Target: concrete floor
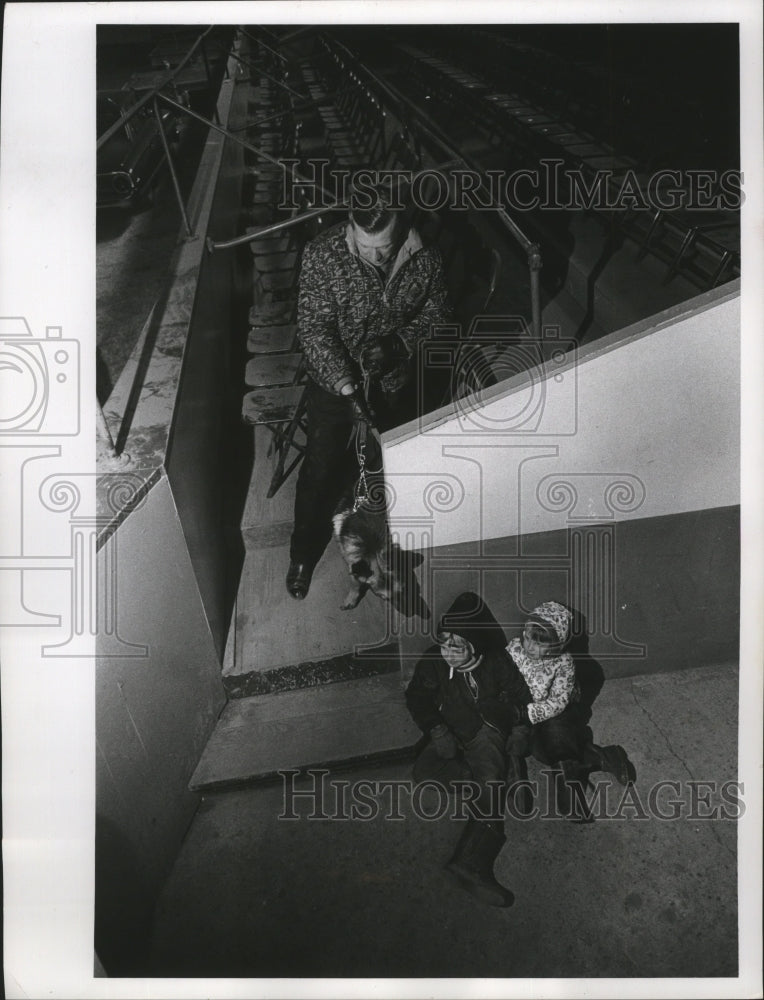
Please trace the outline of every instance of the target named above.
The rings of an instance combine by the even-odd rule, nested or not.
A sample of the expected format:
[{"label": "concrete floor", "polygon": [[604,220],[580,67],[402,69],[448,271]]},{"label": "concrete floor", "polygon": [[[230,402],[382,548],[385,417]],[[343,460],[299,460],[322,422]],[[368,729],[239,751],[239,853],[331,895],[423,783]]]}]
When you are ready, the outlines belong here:
[{"label": "concrete floor", "polygon": [[[384,818],[390,792],[379,789],[380,815],[368,820],[308,819],[310,800],[295,800],[296,820],[279,819],[284,807],[283,783],[205,795],[157,905],[150,975],[196,977],[712,977],[737,975],[737,824],[733,818],[702,819],[721,803],[721,784],[737,778],[737,666],[727,665],[607,681],[595,704],[592,723],[597,743],[622,742],[637,769],[636,798],[623,802],[623,788],[609,783],[598,821],[586,826],[539,817],[529,822],[506,818],[507,842],[495,866],[496,877],[515,893],[515,904],[504,911],[486,907],[451,884],[441,870],[458,837],[458,824],[447,817],[432,822],[415,815],[407,794],[400,795],[400,819]],[[410,763],[400,761],[329,774],[325,782],[409,778]],[[336,786],[329,784],[324,812],[334,813]],[[656,810],[670,815],[672,799],[678,802],[678,819],[657,819]],[[656,794],[660,780],[679,783]],[[691,782],[715,782],[710,793]],[[530,778],[542,778],[534,763]],[[295,787],[310,788],[307,777]]]}]

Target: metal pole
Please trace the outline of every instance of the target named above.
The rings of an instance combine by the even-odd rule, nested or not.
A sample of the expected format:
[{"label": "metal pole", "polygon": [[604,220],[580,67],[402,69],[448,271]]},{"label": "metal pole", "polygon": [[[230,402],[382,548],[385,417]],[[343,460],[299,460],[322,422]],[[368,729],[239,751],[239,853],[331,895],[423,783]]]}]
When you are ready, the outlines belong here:
[{"label": "metal pole", "polygon": [[230,240],[217,242],[208,237],[206,241],[206,245],[209,252],[221,249],[228,249],[245,244],[295,226],[305,221],[319,216],[327,212],[348,209],[347,203],[337,203],[332,205],[311,209],[291,218],[268,226],[251,233],[236,237]]},{"label": "metal pole", "polygon": [[[483,172],[469,158],[465,157],[450,143],[430,117],[415,106],[393,86],[382,80],[366,66],[362,66],[349,50],[340,42],[333,43],[344,52],[346,57],[371,79],[376,86],[391,100],[400,119],[408,124],[407,111],[416,121],[416,125],[410,129],[418,141],[420,133],[428,137],[468,167],[483,176]],[[532,321],[534,336],[540,340],[542,334],[540,288],[540,272],[542,265],[541,251],[539,245],[531,241],[500,205],[495,204],[490,207],[495,211],[501,221],[517,242],[526,252],[530,274]]]},{"label": "metal pole", "polygon": [[[383,80],[367,67],[361,65],[346,46],[338,42],[334,42],[335,46],[343,50],[346,58],[357,66],[358,70],[366,74],[381,91],[385,92],[396,108],[400,117],[403,108],[417,120],[416,127],[409,130],[415,133],[420,132],[438,144],[452,156],[459,159],[463,164],[483,176],[484,172],[474,163],[449,142],[432,119],[407,99],[391,84]],[[517,224],[499,205],[491,205],[501,220],[527,254],[538,252],[538,247],[525,235]]]},{"label": "metal pole", "polygon": [[321,98],[308,100],[304,98],[300,106],[296,105],[293,107],[252,121],[231,131],[234,132],[244,131],[251,128],[277,120],[290,115],[298,116],[314,107],[331,100],[336,96],[336,92],[332,92]]},{"label": "metal pole", "polygon": [[[206,49],[206,42],[204,39],[201,46],[202,52],[205,67],[208,89],[212,81],[212,77]],[[220,120],[217,108],[217,101],[213,108],[213,120],[218,123]]]},{"label": "metal pole", "polygon": [[154,100],[154,110],[161,139],[171,175],[176,196],[188,237],[193,236],[193,231],[190,225],[171,153],[160,114],[156,94]]},{"label": "metal pole", "polygon": [[[345,210],[351,206],[345,202],[337,202],[332,204],[308,210],[287,220],[272,224],[262,229],[239,236],[227,241],[215,241],[209,236],[206,241],[207,248],[210,252],[221,249],[228,249],[245,244],[266,236],[294,226],[304,221],[319,216],[325,212]],[[447,161],[430,169],[441,170],[454,165],[454,161]]]},{"label": "metal pole", "polygon": [[532,250],[528,254],[528,262],[530,274],[531,290],[532,324],[534,337],[540,344],[542,335],[541,320],[540,285],[540,272],[542,264],[540,248],[534,244]]},{"label": "metal pole", "polygon": [[196,41],[187,54],[174,70],[172,70],[159,86],[150,91],[134,105],[124,113],[123,117],[112,125],[101,136],[97,138],[96,149],[100,149],[114,134],[123,128],[124,124],[128,121],[164,87],[176,76],[189,60],[196,49],[201,43],[207,34],[212,31],[214,26],[210,26]]},{"label": "metal pole", "polygon": [[96,417],[97,431],[99,435],[104,442],[108,451],[109,457],[114,458],[118,457],[113,439],[104,415],[102,408],[96,398]]},{"label": "metal pole", "polygon": [[165,94],[159,93],[157,97],[192,117],[200,121],[271,164],[278,167],[282,170],[288,171],[298,184],[303,184],[315,190],[328,198],[329,194],[315,183],[301,176],[291,167],[285,167],[284,163],[272,157],[260,149],[241,139],[236,135],[190,109],[183,106]]},{"label": "metal pole", "polygon": [[211,83],[211,72],[208,59],[206,48],[206,43],[203,38],[201,47],[206,74],[208,84]]},{"label": "metal pole", "polygon": [[291,88],[286,84],[272,76],[260,68],[248,61],[241,58],[233,53],[231,53],[232,58],[246,67],[265,77],[272,82],[283,89],[302,100],[306,99],[308,95],[299,93]]},{"label": "metal pole", "polygon": [[261,40],[249,33],[244,29],[242,27],[240,32],[256,44],[264,47],[274,55],[284,62],[288,63],[289,61],[285,56],[274,49]]},{"label": "metal pole", "polygon": [[[272,234],[295,226],[306,220],[317,217],[325,212],[345,210],[351,207],[345,202],[337,202],[332,204],[308,210],[287,220],[272,224],[255,232],[248,233],[227,241],[215,241],[209,236],[206,241],[208,252],[221,249],[228,249],[248,243]],[[430,169],[439,170],[454,165],[454,161],[447,161]]]},{"label": "metal pole", "polygon": [[279,38],[279,42],[282,47],[286,44],[292,44],[293,40],[308,32],[317,30],[317,25],[307,25],[309,26],[304,26]]}]

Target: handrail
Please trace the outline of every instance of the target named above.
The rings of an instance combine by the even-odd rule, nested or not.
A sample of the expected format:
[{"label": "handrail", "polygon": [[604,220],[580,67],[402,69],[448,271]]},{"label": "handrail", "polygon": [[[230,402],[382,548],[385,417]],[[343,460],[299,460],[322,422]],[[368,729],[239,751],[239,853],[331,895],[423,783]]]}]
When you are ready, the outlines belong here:
[{"label": "handrail", "polygon": [[[283,36],[273,36],[278,37],[279,45],[290,45],[293,43],[294,39],[308,32],[317,30],[320,27],[317,25],[304,25],[291,32],[290,32]],[[273,35],[270,31],[269,33]]]},{"label": "handrail", "polygon": [[300,116],[313,108],[333,99],[337,92],[333,92],[319,98],[302,98],[298,106],[297,102],[293,107],[259,118],[255,119],[230,131],[234,132],[245,131],[280,119],[289,115]]},{"label": "handrail", "polygon": [[[410,116],[417,119],[416,128],[470,170],[485,178],[485,174],[476,163],[451,144],[432,119],[392,85],[384,81],[365,65],[360,62],[344,44],[333,39],[326,42],[329,48],[333,46],[342,50],[357,70],[365,74],[379,90],[385,94],[388,101],[396,105],[396,112],[406,127],[410,126]],[[529,239],[517,224],[500,205],[492,204],[492,208],[506,229],[525,252],[530,275],[532,325],[534,336],[541,338],[541,306],[539,273],[542,267],[541,249],[539,244]]]},{"label": "handrail", "polygon": [[231,57],[251,71],[253,70],[296,97],[302,100],[307,99],[309,95],[303,94],[293,89],[283,82],[272,76],[260,67],[247,60],[246,60],[232,52]]},{"label": "handrail", "polygon": [[206,240],[206,246],[209,252],[222,249],[228,249],[245,244],[295,226],[307,220],[320,216],[328,211],[344,210],[349,207],[347,203],[339,202],[331,205],[309,209],[288,219],[275,223],[270,224],[263,228],[226,241],[215,241],[209,236]]},{"label": "handrail", "polygon": [[[484,177],[484,173],[476,163],[452,145],[429,115],[414,104],[392,85],[383,80],[375,73],[357,59],[343,43],[332,40],[332,45],[343,50],[348,58],[370,77],[376,86],[387,93],[387,98],[420,120],[420,129],[432,140],[436,142],[453,157],[458,159],[468,168]],[[540,252],[538,245],[528,238],[515,221],[498,205],[492,205],[503,222],[526,253]]]},{"label": "handrail", "polygon": [[[289,172],[296,182],[315,187],[324,197],[329,197],[328,193],[321,187],[303,177],[292,167],[287,166],[252,144],[241,139],[231,131],[208,119],[165,94],[161,91],[183,67],[198,46],[214,26],[210,26],[195,42],[180,64],[155,88],[150,91],[135,105],[125,113],[115,125],[110,127],[97,142],[97,148],[103,145],[117,130],[121,128],[153,97],[155,114],[159,122],[159,115],[156,107],[157,99],[163,100],[182,113],[199,121],[285,172]],[[174,166],[166,138],[160,124],[160,134],[172,177],[176,198],[178,202],[187,234],[191,238],[192,233],[178,183]],[[308,99],[306,95],[301,95],[278,81],[273,81],[288,90],[303,101]],[[237,61],[262,72],[232,52],[229,55]],[[208,249],[214,249],[218,247],[208,240]],[[235,245],[239,242],[247,242],[246,237],[229,245]]]},{"label": "handrail", "polygon": [[132,107],[121,113],[120,119],[111,126],[97,139],[96,150],[100,149],[111,137],[123,128],[126,123],[130,121],[139,110],[156,96],[168,83],[172,82],[190,59],[196,49],[200,45],[215,26],[211,25],[196,39],[186,55],[176,67],[170,71],[162,82],[151,90]]},{"label": "handrail", "polygon": [[[314,208],[308,209],[286,220],[270,224],[264,228],[252,231],[226,241],[215,241],[209,236],[206,240],[206,245],[209,252],[222,249],[230,249],[256,240],[288,228],[292,227],[330,211],[345,210],[351,206],[348,202],[338,201],[331,204],[327,204]],[[454,161],[450,160],[438,165],[435,169],[442,169],[454,165]],[[324,193],[323,189],[318,188]]]},{"label": "handrail", "polygon": [[283,54],[278,52],[266,43],[249,32],[240,26],[240,30],[243,35],[258,45],[262,46],[282,61],[288,63],[289,61]]},{"label": "handrail", "polygon": [[208,126],[244,148],[273,165],[278,167],[284,171],[289,171],[297,183],[312,187],[328,198],[328,192],[314,182],[303,177],[292,167],[285,166],[283,162],[276,159],[257,147],[239,137],[235,134],[162,93],[158,93],[157,97],[184,113]]}]

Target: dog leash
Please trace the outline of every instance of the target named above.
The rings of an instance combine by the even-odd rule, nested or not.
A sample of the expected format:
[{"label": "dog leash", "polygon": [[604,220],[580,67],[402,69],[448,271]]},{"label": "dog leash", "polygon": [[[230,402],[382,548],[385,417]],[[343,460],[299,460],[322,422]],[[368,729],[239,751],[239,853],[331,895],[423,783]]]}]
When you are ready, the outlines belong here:
[{"label": "dog leash", "polygon": [[[356,425],[355,440],[355,448],[359,469],[359,476],[354,489],[353,513],[357,512],[360,507],[368,504],[370,493],[367,479],[366,458],[366,451],[369,433],[369,424],[365,421],[361,421]],[[369,402],[370,374],[362,368],[363,382],[363,390],[366,401]],[[379,475],[382,470],[381,463],[379,469],[368,473],[372,475]]]}]

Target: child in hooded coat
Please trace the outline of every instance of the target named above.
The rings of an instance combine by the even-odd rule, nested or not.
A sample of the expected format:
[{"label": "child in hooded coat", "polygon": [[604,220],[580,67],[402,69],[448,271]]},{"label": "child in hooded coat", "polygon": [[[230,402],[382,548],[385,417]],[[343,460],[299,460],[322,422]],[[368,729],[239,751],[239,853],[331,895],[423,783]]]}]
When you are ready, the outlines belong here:
[{"label": "child in hooded coat", "polygon": [[553,600],[535,607],[525,624],[522,638],[513,638],[505,649],[529,688],[531,699],[521,711],[507,744],[510,757],[510,782],[526,777],[521,762],[530,752],[539,762],[556,767],[555,785],[558,805],[566,817],[580,821],[590,820],[585,791],[590,771],[599,770],[613,774],[622,785],[634,780],[634,770],[623,748],[617,745],[602,747],[594,745],[585,713],[580,703],[581,695],[572,654],[565,650],[571,636],[572,612]]},{"label": "child in hooded coat", "polygon": [[458,596],[440,620],[437,636],[439,644],[430,647],[419,661],[406,691],[406,702],[413,719],[430,740],[414,766],[415,780],[451,780],[471,777],[482,784],[490,780],[504,781],[506,772],[505,747],[515,719],[521,714],[521,708],[532,699],[526,684],[505,653],[506,636],[488,607],[476,593],[466,592]]},{"label": "child in hooded coat", "polygon": [[483,600],[473,592],[461,593],[440,620],[436,644],[428,649],[418,663],[406,691],[406,703],[414,720],[429,740],[414,764],[414,779],[444,782],[472,779],[481,791],[476,801],[477,813],[469,819],[446,869],[470,893],[490,905],[510,906],[514,895],[494,879],[493,864],[505,841],[502,818],[488,810],[495,805],[487,791],[489,783],[512,783],[527,778],[524,759],[530,752],[541,762],[555,767],[555,793],[562,814],[573,820],[588,820],[585,787],[590,770],[612,772],[623,785],[632,778],[633,769],[621,746],[597,747],[591,741],[571,653],[565,650],[571,635],[572,612],[558,603],[547,601],[535,608],[525,625],[522,639],[515,638],[508,645],[503,631]]},{"label": "child in hooded coat", "polygon": [[513,894],[497,882],[493,874],[494,861],[505,841],[502,816],[496,814],[495,797],[491,796],[489,782],[503,788],[507,771],[507,743],[514,722],[531,697],[524,680],[506,653],[506,636],[485,603],[476,593],[468,592],[459,595],[441,619],[437,634],[438,644],[430,647],[416,666],[406,692],[406,702],[413,719],[429,740],[413,767],[416,781],[441,781],[445,787],[458,780],[471,780],[477,784],[476,813],[469,818],[446,870],[471,894],[490,905],[505,907],[512,904]]}]

